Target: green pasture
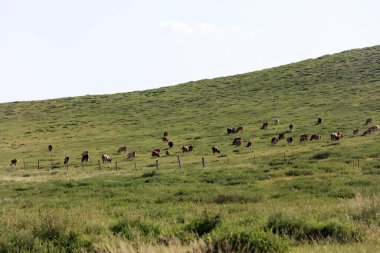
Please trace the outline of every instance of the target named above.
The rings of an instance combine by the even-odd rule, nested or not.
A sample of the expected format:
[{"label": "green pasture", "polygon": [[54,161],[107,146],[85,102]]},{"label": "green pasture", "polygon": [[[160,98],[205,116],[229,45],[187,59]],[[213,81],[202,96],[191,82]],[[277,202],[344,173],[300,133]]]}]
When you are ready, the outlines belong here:
[{"label": "green pasture", "polygon": [[[362,136],[368,126],[364,125],[367,118],[373,118],[373,125],[380,125],[380,46],[367,48],[358,49],[255,72],[226,77],[196,81],[158,89],[109,95],[73,97],[41,101],[5,103],[0,105],[0,252],[380,252],[380,132]],[[294,137],[294,143],[289,145],[284,139],[275,145],[271,144],[271,138],[281,133]],[[117,148],[124,145],[137,153],[136,159],[126,159],[126,154],[117,154]],[[322,140],[299,143],[300,134],[322,134]],[[166,130],[174,144],[169,157],[164,154],[169,145],[161,139]],[[241,126],[245,129],[237,134],[227,134],[226,128]],[[340,131],[344,137],[338,141],[330,141],[330,133]],[[90,161],[81,163],[81,153],[85,150],[89,151]],[[182,145],[192,145],[195,149],[190,153],[182,153]],[[101,154],[109,154],[113,162],[102,164]],[[161,158],[151,158],[151,152],[157,148],[161,149]],[[238,147],[231,145],[235,137],[242,137],[242,145]],[[222,152],[213,154],[210,148],[216,144]],[[64,156],[71,157],[68,166],[63,165]],[[259,129],[264,122],[270,123],[268,129]],[[17,166],[10,166],[11,159],[17,159]],[[359,136],[353,136],[353,130],[359,128]],[[252,147],[246,147],[248,140],[253,143]],[[289,123],[294,125],[293,131],[289,131]],[[280,124],[273,124],[276,118],[280,119]],[[322,124],[315,124],[320,116]],[[47,145],[54,145],[50,153]]]}]

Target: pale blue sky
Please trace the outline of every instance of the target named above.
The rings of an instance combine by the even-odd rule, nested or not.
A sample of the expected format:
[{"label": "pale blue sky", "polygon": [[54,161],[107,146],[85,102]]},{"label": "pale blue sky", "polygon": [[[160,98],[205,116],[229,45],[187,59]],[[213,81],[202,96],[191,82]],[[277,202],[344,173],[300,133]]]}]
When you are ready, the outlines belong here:
[{"label": "pale blue sky", "polygon": [[108,94],[148,89],[202,79],[244,73],[356,48],[380,45],[380,1],[376,0],[231,0],[103,0],[0,0],[0,102],[32,100],[96,94]]}]

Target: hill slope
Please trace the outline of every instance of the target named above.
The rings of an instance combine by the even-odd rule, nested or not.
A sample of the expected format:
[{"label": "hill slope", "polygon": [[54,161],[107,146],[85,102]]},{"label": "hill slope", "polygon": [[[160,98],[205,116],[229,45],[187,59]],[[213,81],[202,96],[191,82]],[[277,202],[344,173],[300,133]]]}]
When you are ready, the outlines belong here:
[{"label": "hill slope", "polygon": [[[143,251],[159,251],[166,246],[174,252],[197,250],[211,252],[241,245],[264,251],[282,252],[291,249],[302,252],[320,247],[327,251],[380,251],[379,189],[380,159],[380,133],[367,136],[352,136],[352,130],[359,128],[361,134],[369,126],[363,125],[370,116],[376,125],[380,125],[380,46],[349,51],[255,72],[188,83],[146,91],[97,96],[74,97],[42,101],[5,103],[0,105],[0,175],[1,215],[0,234],[7,235],[0,239],[0,251],[36,252],[53,251],[115,251],[129,243]],[[160,139],[166,130],[173,143],[172,156],[152,158],[151,151],[156,148],[165,149],[169,146]],[[292,146],[281,140],[276,146],[270,143],[272,137],[285,132],[286,137],[293,136],[296,142]],[[322,134],[322,140],[299,144],[299,135],[313,133]],[[136,160],[126,160],[124,154],[117,155],[117,148],[125,144],[129,151],[137,151]],[[112,164],[98,164],[99,157],[105,153],[113,157]],[[343,138],[338,142],[330,141],[330,132],[343,132]],[[226,128],[243,126],[244,132],[227,135]],[[80,162],[82,150],[89,150],[91,160],[87,163]],[[194,152],[182,154],[181,145],[194,145]],[[239,147],[230,145],[235,137],[241,137],[244,143]],[[70,168],[65,168],[62,163],[65,156],[70,156]],[[220,146],[222,153],[212,154],[212,145]],[[8,162],[16,157],[19,162],[17,166],[11,167]],[[269,123],[269,129],[259,129],[264,121]],[[323,120],[321,125],[314,124],[320,116]],[[294,131],[288,131],[288,124],[294,124]],[[280,118],[280,124],[274,125],[274,118]],[[246,148],[247,141],[253,142],[253,147]],[[53,144],[53,152],[48,151],[48,144]],[[205,168],[201,165],[202,157],[205,161]],[[177,154],[182,166],[180,171]]]}]

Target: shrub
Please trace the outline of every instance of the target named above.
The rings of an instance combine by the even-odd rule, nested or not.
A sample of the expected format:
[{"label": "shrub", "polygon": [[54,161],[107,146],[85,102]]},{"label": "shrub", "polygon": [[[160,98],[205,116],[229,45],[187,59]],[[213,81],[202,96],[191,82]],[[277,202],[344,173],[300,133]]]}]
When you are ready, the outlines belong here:
[{"label": "shrub", "polygon": [[333,154],[329,151],[324,151],[313,155],[313,157],[312,158],[316,160],[321,160],[326,159],[332,155]]},{"label": "shrub", "polygon": [[158,226],[145,222],[138,220],[128,221],[130,220],[121,220],[115,224],[110,227],[110,229],[113,233],[115,235],[120,235],[129,240],[135,240],[141,237],[145,239],[147,241],[151,239],[156,239],[158,238],[160,234],[160,230]]},{"label": "shrub", "polygon": [[194,233],[198,236],[202,236],[214,230],[221,222],[221,216],[219,215],[210,215],[206,212],[202,212],[204,213],[198,218],[192,221],[188,224],[186,225],[185,230]]},{"label": "shrub", "polygon": [[266,225],[264,229],[278,235],[283,236],[288,236],[298,241],[310,241],[308,242],[327,240],[340,243],[354,242],[358,242],[362,240],[362,236],[360,232],[352,227],[347,226],[331,222],[322,224],[308,224],[301,220],[285,216],[281,213],[277,213],[277,214],[270,216]]},{"label": "shrub", "polygon": [[266,233],[262,231],[243,231],[239,232],[235,231],[231,233],[227,232],[223,232],[219,234],[214,234],[210,236],[207,248],[206,248],[205,252],[209,253],[216,252],[245,252],[249,253],[254,252],[288,252],[288,246],[286,242],[270,234]]}]

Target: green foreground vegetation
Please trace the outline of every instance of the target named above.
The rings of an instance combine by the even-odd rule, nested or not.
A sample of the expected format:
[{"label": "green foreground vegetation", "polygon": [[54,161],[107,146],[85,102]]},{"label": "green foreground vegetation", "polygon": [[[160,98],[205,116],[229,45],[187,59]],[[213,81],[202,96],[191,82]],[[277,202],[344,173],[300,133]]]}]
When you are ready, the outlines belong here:
[{"label": "green foreground vegetation", "polygon": [[[0,252],[380,252],[380,132],[362,136],[367,127],[380,124],[380,46],[353,50],[265,70],[233,76],[193,82],[151,90],[110,95],[76,97],[42,101],[5,103],[0,104]],[[284,139],[275,145],[271,144],[272,137],[285,132],[285,137],[294,136],[295,142],[289,146]],[[322,134],[322,140],[299,143],[300,134]],[[117,148],[123,145],[137,153],[137,158],[128,160],[125,153],[117,154]],[[162,153],[169,145],[161,139],[166,130],[174,144],[169,157]],[[330,133],[340,131],[344,137],[338,141],[330,141]],[[245,128],[242,132],[228,135],[226,129],[239,126]],[[112,164],[99,162],[102,153],[113,157]],[[88,149],[90,156],[89,162],[81,163],[81,153]],[[182,145],[193,145],[193,152],[182,154]],[[157,148],[161,148],[161,158],[151,158],[151,152]],[[238,147],[231,145],[235,137],[242,137],[242,145]],[[213,154],[210,148],[216,144],[222,152]],[[65,155],[70,157],[69,167],[62,166]],[[373,119],[371,126],[363,125],[368,117]],[[269,123],[268,129],[259,129],[264,121]],[[17,166],[9,166],[11,159],[17,159]],[[361,131],[357,137],[352,134],[357,127]],[[274,118],[280,119],[280,124],[274,125]],[[245,147],[249,140],[253,143],[252,147]],[[48,144],[53,145],[53,151],[48,151]],[[294,125],[293,131],[289,131],[289,123]],[[322,124],[315,124],[320,116]]]}]

